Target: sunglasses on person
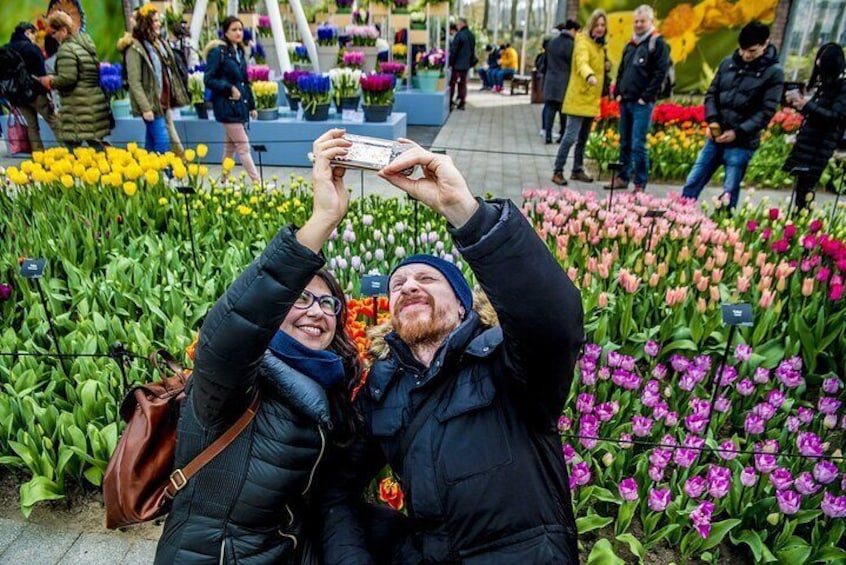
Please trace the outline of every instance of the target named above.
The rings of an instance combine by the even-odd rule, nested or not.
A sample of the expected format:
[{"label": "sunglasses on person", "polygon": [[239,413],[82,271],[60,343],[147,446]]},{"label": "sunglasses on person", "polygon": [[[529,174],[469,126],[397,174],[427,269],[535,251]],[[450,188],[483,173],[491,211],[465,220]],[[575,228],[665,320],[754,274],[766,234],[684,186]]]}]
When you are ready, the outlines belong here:
[{"label": "sunglasses on person", "polygon": [[341,300],[333,295],[325,295],[317,296],[307,290],[304,289],[293,305],[296,309],[307,310],[316,302],[317,302],[322,312],[327,315],[337,315],[340,313],[342,306]]}]

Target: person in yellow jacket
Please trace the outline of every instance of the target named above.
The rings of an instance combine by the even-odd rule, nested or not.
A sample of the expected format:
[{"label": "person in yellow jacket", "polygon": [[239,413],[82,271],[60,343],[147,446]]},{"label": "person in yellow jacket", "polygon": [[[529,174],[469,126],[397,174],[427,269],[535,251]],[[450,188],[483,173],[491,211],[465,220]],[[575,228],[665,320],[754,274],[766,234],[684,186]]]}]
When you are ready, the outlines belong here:
[{"label": "person in yellow jacket", "polygon": [[500,92],[503,90],[504,81],[510,79],[515,75],[518,68],[518,55],[515,49],[507,42],[501,49],[501,53],[499,61],[500,68],[492,73],[493,91]]},{"label": "person in yellow jacket", "polygon": [[559,147],[555,161],[552,182],[559,185],[567,185],[563,171],[570,149],[576,141],[581,140],[576,145],[571,179],[589,182],[593,180],[584,171],[583,166],[584,150],[586,135],[579,135],[585,127],[588,131],[594,118],[600,114],[600,101],[606,78],[606,69],[607,56],[605,48],[605,42],[607,31],[607,17],[605,11],[597,9],[591,15],[583,31],[576,36],[570,77],[561,112],[566,115],[567,127]]}]

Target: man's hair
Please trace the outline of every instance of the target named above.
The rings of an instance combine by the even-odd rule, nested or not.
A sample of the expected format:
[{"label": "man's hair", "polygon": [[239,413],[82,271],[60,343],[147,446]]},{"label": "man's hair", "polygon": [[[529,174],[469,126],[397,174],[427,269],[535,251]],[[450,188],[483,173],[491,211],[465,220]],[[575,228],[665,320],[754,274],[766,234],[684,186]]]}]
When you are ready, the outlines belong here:
[{"label": "man's hair", "polygon": [[31,31],[36,32],[37,28],[33,24],[29,22],[19,22],[14,29],[14,34],[23,34],[27,31]]},{"label": "man's hair", "polygon": [[457,31],[457,24],[455,23],[450,23],[449,26],[449,31]]},{"label": "man's hair", "polygon": [[487,44],[485,47],[485,51],[490,52],[492,52],[495,48],[495,46],[490,44]]},{"label": "man's hair", "polygon": [[770,32],[769,27],[757,21],[754,21],[749,23],[741,29],[738,40],[741,49],[747,49],[753,46],[765,44],[769,38]]},{"label": "man's hair", "polygon": [[468,21],[466,17],[460,17],[459,19],[458,17],[458,22],[462,23],[466,28],[468,25]]},{"label": "man's hair", "polygon": [[67,13],[60,11],[56,11],[49,16],[47,20],[47,25],[53,30],[58,31],[64,29],[72,34],[74,30],[73,25],[73,21]]},{"label": "man's hair", "polygon": [[636,15],[640,14],[645,15],[649,18],[650,21],[654,21],[654,9],[650,6],[646,4],[642,4],[634,10],[634,14]]}]

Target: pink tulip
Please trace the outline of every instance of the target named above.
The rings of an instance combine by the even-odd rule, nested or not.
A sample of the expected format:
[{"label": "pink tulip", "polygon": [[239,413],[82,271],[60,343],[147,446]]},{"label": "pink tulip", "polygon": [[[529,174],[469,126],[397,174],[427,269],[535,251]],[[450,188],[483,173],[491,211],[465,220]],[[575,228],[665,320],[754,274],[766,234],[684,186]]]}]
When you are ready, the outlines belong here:
[{"label": "pink tulip", "polygon": [[603,292],[601,292],[598,298],[598,302],[597,303],[600,308],[604,308],[608,306],[608,298],[607,293]]},{"label": "pink tulip", "polygon": [[745,467],[741,473],[740,478],[742,485],[748,488],[752,487],[756,484],[757,480],[757,475],[755,469],[752,467]]},{"label": "pink tulip", "polygon": [[805,278],[803,280],[801,292],[802,296],[806,297],[810,297],[813,293],[814,287],[814,278]]},{"label": "pink tulip", "polygon": [[761,297],[759,301],[759,306],[763,309],[769,309],[772,305],[774,301],[775,295],[770,290],[765,290],[761,293]]},{"label": "pink tulip", "polygon": [[634,478],[626,478],[621,481],[618,486],[618,490],[621,497],[626,501],[632,502],[638,500],[638,485]]}]

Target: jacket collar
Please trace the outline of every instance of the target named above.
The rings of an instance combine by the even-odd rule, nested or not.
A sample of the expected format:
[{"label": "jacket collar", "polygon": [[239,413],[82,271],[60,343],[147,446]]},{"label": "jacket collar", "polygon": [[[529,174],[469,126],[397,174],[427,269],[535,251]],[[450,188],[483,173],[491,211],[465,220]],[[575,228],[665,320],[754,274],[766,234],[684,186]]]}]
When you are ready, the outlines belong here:
[{"label": "jacket collar", "polygon": [[287,365],[271,353],[265,352],[261,365],[261,372],[264,382],[290,406],[319,424],[326,426],[332,425],[327,395],[320,385],[308,377]]}]

